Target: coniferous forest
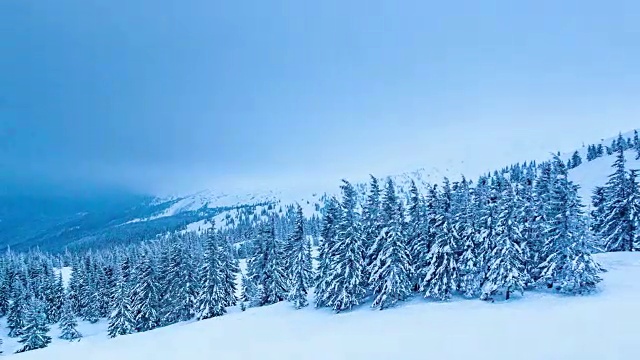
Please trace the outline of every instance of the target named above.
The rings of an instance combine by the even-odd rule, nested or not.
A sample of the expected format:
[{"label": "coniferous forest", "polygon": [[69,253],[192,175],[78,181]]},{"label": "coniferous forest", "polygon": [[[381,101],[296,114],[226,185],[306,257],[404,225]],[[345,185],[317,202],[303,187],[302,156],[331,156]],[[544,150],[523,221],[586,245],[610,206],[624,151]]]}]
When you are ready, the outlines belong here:
[{"label": "coniferous forest", "polygon": [[[471,181],[465,178],[430,185],[421,191],[414,182],[407,191],[401,191],[391,178],[379,179],[372,176],[364,194],[346,179],[340,186],[340,196],[327,198],[321,219],[306,219],[300,204],[237,227],[214,227],[204,234],[178,232],[139,244],[105,250],[55,254],[34,250],[20,254],[9,250],[0,259],[0,316],[5,316],[10,336],[20,338],[21,352],[46,347],[52,340],[48,333],[52,326],[58,326],[64,340],[76,341],[83,336],[76,328],[79,319],[90,322],[108,321],[108,336],[116,337],[194,319],[201,320],[224,315],[229,307],[238,305],[242,309],[289,301],[294,309],[312,306],[342,312],[364,304],[383,311],[417,295],[435,301],[446,301],[454,297],[500,302],[527,295],[526,291],[549,291],[581,295],[596,291],[602,269],[591,256],[598,251],[640,251],[640,191],[636,169],[627,169],[625,156],[635,149],[640,157],[640,144],[636,135],[633,139],[618,138],[610,147],[588,145],[586,162],[608,154],[616,157],[607,183],[595,189],[589,210],[578,195],[578,186],[568,179],[568,170],[583,163],[578,151],[566,161],[556,155],[548,162],[517,164]],[[60,268],[71,268],[69,284],[64,283]]]}]

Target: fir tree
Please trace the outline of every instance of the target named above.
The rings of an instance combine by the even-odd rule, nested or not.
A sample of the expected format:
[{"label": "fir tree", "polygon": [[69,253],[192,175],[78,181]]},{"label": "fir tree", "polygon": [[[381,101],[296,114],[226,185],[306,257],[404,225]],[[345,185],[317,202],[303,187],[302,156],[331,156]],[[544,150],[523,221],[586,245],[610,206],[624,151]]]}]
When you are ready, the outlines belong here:
[{"label": "fir tree", "polygon": [[639,160],[640,158],[640,141],[638,138],[638,134],[637,130],[634,130],[633,147],[636,151],[637,152],[636,159],[637,160]]},{"label": "fir tree", "polygon": [[382,310],[394,305],[399,301],[404,301],[411,293],[413,286],[413,271],[410,254],[407,248],[407,240],[402,228],[402,205],[397,198],[393,181],[389,178],[387,182],[383,204],[383,218],[387,220],[373,248],[381,248],[380,252],[372,266],[370,282],[374,296],[372,307],[378,307]]},{"label": "fir tree", "polygon": [[607,200],[604,206],[607,215],[602,224],[600,234],[602,237],[607,251],[633,251],[633,244],[635,231],[635,227],[631,219],[632,212],[630,200],[631,195],[629,181],[625,167],[624,151],[621,148],[613,165],[614,173],[610,175],[605,190]]},{"label": "fir tree", "polygon": [[522,242],[522,235],[519,226],[516,222],[515,203],[515,195],[512,186],[506,179],[502,179],[504,188],[499,203],[499,213],[495,229],[496,237],[496,246],[491,255],[492,260],[489,266],[489,270],[483,288],[483,298],[487,298],[499,290],[504,290],[505,294],[505,299],[509,299],[512,292],[517,291],[523,294],[528,278],[524,265],[524,260],[521,248],[518,244]]},{"label": "fir tree", "polygon": [[295,228],[290,240],[291,247],[290,270],[291,275],[290,280],[290,290],[289,299],[294,305],[297,310],[308,305],[307,296],[313,277],[313,272],[311,260],[311,252],[310,245],[305,237],[304,230],[304,218],[302,208],[298,204],[296,212]]},{"label": "fir tree", "polygon": [[222,246],[221,251],[222,253],[221,260],[222,284],[224,292],[224,306],[235,306],[237,303],[236,290],[236,283],[237,277],[240,272],[238,261],[235,256],[231,242],[227,239],[222,239]]},{"label": "fir tree", "polygon": [[75,315],[73,312],[71,301],[66,300],[68,301],[64,301],[59,327],[61,332],[60,339],[71,341],[82,338],[82,334],[77,330],[77,323]]},{"label": "fir tree", "polygon": [[414,269],[413,290],[415,291],[419,290],[421,280],[415,268],[422,266],[428,252],[426,219],[423,201],[416,185],[412,179],[409,192],[410,193],[408,209],[409,220],[407,245]]},{"label": "fir tree", "polygon": [[189,282],[193,282],[191,274],[192,270],[186,256],[181,242],[176,241],[171,244],[167,261],[167,269],[164,277],[165,287],[162,303],[166,311],[163,320],[163,324],[170,324],[191,319],[194,315],[193,309],[194,305],[194,301],[193,296],[189,293],[189,288],[194,285]]},{"label": "fir tree", "polygon": [[49,330],[47,323],[44,303],[40,300],[32,298],[29,304],[29,308],[26,315],[25,322],[25,326],[22,332],[21,339],[18,341],[24,346],[19,350],[15,353],[19,353],[47,347],[51,341],[51,337],[47,335]]},{"label": "fir tree", "polygon": [[109,316],[108,329],[108,335],[112,338],[117,336],[130,334],[134,332],[136,324],[131,306],[129,294],[129,284],[124,275],[123,274],[129,271],[128,265],[129,267],[128,259],[125,259],[121,266],[121,272],[116,276],[118,277],[116,287],[113,298],[113,310]]},{"label": "fir tree", "polygon": [[440,203],[437,212],[435,228],[436,238],[427,258],[429,266],[425,277],[422,282],[421,287],[425,297],[430,297],[439,300],[448,300],[457,287],[457,279],[458,271],[455,253],[456,246],[454,243],[453,231],[451,221],[451,190],[447,179],[445,179]]},{"label": "fir tree", "polygon": [[365,264],[365,252],[359,220],[356,211],[356,192],[353,186],[344,179],[341,187],[343,199],[341,205],[342,214],[337,233],[336,240],[332,253],[335,258],[332,268],[329,273],[326,297],[323,302],[330,306],[337,312],[348,310],[361,303],[366,293]]},{"label": "fir tree", "polygon": [[136,272],[137,279],[134,291],[133,303],[132,306],[135,324],[135,331],[142,332],[151,330],[159,326],[161,318],[159,313],[160,303],[158,285],[158,279],[157,279],[150,249],[144,249],[141,255],[140,261],[137,267]]},{"label": "fir tree", "polygon": [[318,267],[315,284],[315,307],[321,307],[326,305],[325,301],[328,297],[328,290],[330,283],[330,272],[333,267],[334,257],[332,252],[335,246],[338,222],[340,222],[339,203],[335,198],[330,198],[325,207],[325,212],[321,234],[322,240],[319,248],[318,261]]},{"label": "fir tree", "polygon": [[547,238],[544,250],[547,257],[541,265],[541,282],[546,283],[548,287],[554,286],[559,290],[570,293],[580,293],[591,291],[599,281],[597,274],[601,268],[591,258],[588,243],[588,231],[584,219],[581,202],[577,192],[578,187],[568,180],[566,169],[559,158],[554,159],[554,171],[556,178],[553,184],[549,207],[550,220],[545,234]]},{"label": "fir tree", "polygon": [[257,284],[257,293],[261,295],[260,306],[273,304],[285,300],[287,292],[287,281],[284,269],[283,248],[281,242],[275,235],[275,218],[271,217],[269,221],[261,225],[254,249],[254,255],[250,260],[248,265],[252,280]]},{"label": "fir tree", "polygon": [[198,314],[198,319],[201,320],[223,315],[227,312],[224,306],[225,302],[225,293],[223,285],[222,263],[220,258],[222,254],[220,244],[219,234],[212,229],[210,229],[205,246],[204,262],[201,271],[202,286],[197,300]]},{"label": "fir tree", "polygon": [[571,159],[571,167],[569,168],[574,168],[580,166],[582,163],[582,159],[578,151],[575,151],[572,156]]},{"label": "fir tree", "polygon": [[13,284],[13,290],[11,296],[11,301],[8,312],[7,322],[7,326],[9,329],[9,336],[12,337],[22,336],[25,325],[25,317],[27,310],[27,299],[26,301],[27,292],[20,280],[16,279]]},{"label": "fir tree", "polygon": [[366,203],[363,208],[362,225],[362,232],[365,250],[366,250],[366,271],[365,276],[369,276],[371,267],[375,262],[381,250],[380,248],[375,248],[376,240],[380,235],[383,225],[383,220],[381,216],[380,188],[378,179],[371,175],[370,174],[369,194],[368,192]]}]

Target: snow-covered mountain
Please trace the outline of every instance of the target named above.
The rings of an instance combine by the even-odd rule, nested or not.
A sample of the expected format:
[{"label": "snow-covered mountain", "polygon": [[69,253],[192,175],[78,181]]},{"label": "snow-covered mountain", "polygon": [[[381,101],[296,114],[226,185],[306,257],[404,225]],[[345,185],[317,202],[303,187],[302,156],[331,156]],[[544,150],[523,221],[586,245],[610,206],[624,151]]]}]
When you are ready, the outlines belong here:
[{"label": "snow-covered mountain", "polygon": [[[172,202],[171,206],[161,213],[145,219],[137,219],[133,221],[146,221],[204,209],[229,208],[217,214],[214,218],[216,224],[223,228],[240,215],[239,207],[248,206],[252,207],[255,216],[279,210],[289,205],[300,204],[306,217],[320,216],[323,204],[328,197],[338,195],[340,179],[336,179],[335,186],[312,193],[302,193],[285,189],[261,192],[238,194],[230,194],[209,189],[190,194],[156,199],[158,203]],[[587,162],[587,144],[578,149],[561,154],[562,159],[568,159],[577,151],[583,161],[581,165],[570,170],[570,178],[581,187],[580,194],[585,205],[589,205],[592,191],[596,186],[603,185],[611,171],[614,156],[605,154],[601,157]],[[400,192],[407,192],[411,182],[415,182],[422,194],[430,184],[438,184],[446,177],[453,181],[460,180],[462,175],[472,180],[485,173],[499,170],[487,168],[482,173],[474,172],[466,167],[463,161],[454,166],[450,166],[444,169],[430,168],[421,168],[414,171],[391,175]],[[187,225],[185,231],[203,231],[211,227],[209,219],[200,219]],[[369,175],[364,174],[360,179],[350,179],[364,197]],[[636,160],[636,151],[631,149],[626,151],[629,168],[640,168],[640,161]],[[609,146],[619,137],[617,135],[593,143],[597,145]],[[634,138],[634,130],[621,134],[625,140]],[[551,157],[552,151],[549,151],[549,157],[542,159],[524,159],[528,161],[545,161]],[[389,174],[374,174],[383,179]]]}]

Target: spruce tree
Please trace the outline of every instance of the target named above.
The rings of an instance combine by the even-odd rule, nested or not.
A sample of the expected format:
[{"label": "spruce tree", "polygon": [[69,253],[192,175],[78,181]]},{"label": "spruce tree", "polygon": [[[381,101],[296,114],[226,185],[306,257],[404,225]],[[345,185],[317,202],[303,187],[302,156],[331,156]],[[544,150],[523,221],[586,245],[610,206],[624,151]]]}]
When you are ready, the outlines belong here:
[{"label": "spruce tree", "polygon": [[198,315],[198,320],[208,319],[213,317],[220,316],[226,313],[225,305],[225,291],[223,285],[222,263],[221,259],[222,253],[220,243],[220,235],[212,228],[209,232],[204,250],[204,260],[201,272],[201,278],[202,284],[197,301]]},{"label": "spruce tree", "polygon": [[128,259],[125,258],[122,263],[120,272],[116,272],[117,280],[112,302],[113,304],[113,309],[109,317],[108,328],[108,336],[112,338],[117,336],[130,334],[135,331],[136,322],[134,318],[134,314],[131,306],[130,297],[129,283],[124,275],[129,271],[129,264]]},{"label": "spruce tree", "polygon": [[15,279],[12,288],[11,301],[8,312],[7,322],[7,326],[9,329],[9,337],[17,337],[22,335],[25,324],[25,316],[28,310],[27,296],[27,292],[22,283],[19,279]]},{"label": "spruce tree", "polygon": [[455,252],[456,248],[451,220],[451,190],[447,179],[445,179],[439,205],[437,209],[436,222],[434,226],[434,230],[436,235],[435,241],[427,257],[428,269],[421,285],[421,289],[425,297],[430,297],[439,300],[448,300],[457,287],[458,270]]},{"label": "spruce tree", "polygon": [[495,229],[496,239],[496,245],[491,254],[491,260],[485,282],[483,286],[483,299],[493,295],[496,291],[504,290],[506,300],[508,300],[512,292],[517,291],[523,294],[528,278],[524,264],[524,258],[519,243],[522,243],[522,236],[520,226],[517,222],[516,213],[515,194],[512,186],[507,180],[503,178],[503,190],[498,204],[499,212]]},{"label": "spruce tree", "polygon": [[139,263],[136,269],[136,283],[133,292],[133,302],[132,306],[135,324],[135,331],[142,332],[151,330],[159,326],[161,318],[159,313],[160,305],[158,282],[150,249],[146,248],[141,252]]},{"label": "spruce tree", "polygon": [[32,298],[29,303],[29,304],[25,319],[25,326],[22,332],[21,339],[18,341],[24,346],[15,353],[19,353],[47,347],[51,341],[51,337],[47,335],[49,330],[47,323],[44,303],[36,298]]},{"label": "spruce tree", "polygon": [[321,242],[319,247],[318,262],[318,267],[315,282],[315,307],[321,307],[326,305],[325,300],[329,298],[327,291],[330,284],[330,272],[333,267],[335,258],[332,252],[335,246],[338,222],[340,222],[339,204],[336,198],[332,198],[327,201],[321,233]]},{"label": "spruce tree", "polygon": [[348,310],[362,302],[366,293],[365,264],[365,253],[360,224],[356,211],[357,201],[357,194],[352,184],[343,179],[342,189],[341,218],[337,228],[336,241],[331,254],[335,257],[334,262],[329,274],[326,296],[323,302],[338,312]]},{"label": "spruce tree", "polygon": [[607,200],[604,205],[606,216],[601,226],[600,234],[604,242],[607,251],[634,251],[633,247],[635,228],[631,218],[632,212],[630,200],[631,194],[629,181],[625,165],[626,161],[624,156],[624,152],[621,148],[612,167],[616,170],[610,176],[605,188],[605,192]]},{"label": "spruce tree", "polygon": [[310,244],[305,237],[304,230],[304,218],[302,208],[298,204],[296,212],[295,226],[294,231],[290,239],[291,256],[290,261],[290,281],[289,290],[290,288],[289,300],[293,303],[295,308],[299,309],[308,305],[307,296],[309,288],[312,286],[313,274]]},{"label": "spruce tree", "polygon": [[403,208],[396,195],[394,182],[389,178],[386,185],[383,203],[383,218],[387,221],[383,224],[383,228],[373,247],[381,249],[371,269],[371,276],[369,281],[374,297],[372,307],[379,307],[381,310],[393,306],[399,301],[404,301],[410,296],[413,286],[413,271],[410,254],[407,247],[407,239],[402,227]]},{"label": "spruce tree", "polygon": [[167,269],[164,277],[165,287],[163,294],[162,304],[165,309],[165,312],[162,323],[167,324],[172,324],[177,322],[191,319],[193,315],[194,300],[188,290],[189,286],[188,282],[191,277],[191,270],[190,265],[183,249],[183,244],[179,241],[174,241],[170,246],[167,262]]},{"label": "spruce tree", "polygon": [[418,273],[417,268],[423,265],[423,260],[428,252],[426,218],[423,200],[414,181],[412,179],[409,192],[408,214],[409,218],[407,233],[407,245],[410,255],[414,272],[413,285],[413,291],[419,290],[421,280]]},{"label": "spruce tree", "polygon": [[261,225],[254,249],[254,254],[248,265],[251,276],[257,286],[257,292],[261,295],[260,306],[273,304],[285,300],[287,292],[287,281],[284,268],[283,249],[281,241],[276,237],[275,230],[275,218],[271,217],[269,221]]},{"label": "spruce tree", "polygon": [[82,334],[77,330],[77,323],[75,315],[73,312],[72,305],[71,301],[67,300],[68,301],[64,301],[59,326],[61,332],[60,339],[71,341],[82,338]]},{"label": "spruce tree", "polygon": [[378,179],[371,175],[370,174],[369,194],[368,192],[366,202],[363,208],[362,221],[362,233],[366,255],[366,271],[365,276],[369,276],[371,267],[376,260],[381,249],[375,247],[376,241],[379,236],[383,226],[383,220],[381,216],[380,188]]},{"label": "spruce tree", "polygon": [[237,303],[236,291],[237,291],[236,285],[237,277],[240,272],[238,261],[235,256],[233,249],[233,246],[229,239],[222,239],[221,256],[222,285],[224,292],[224,306],[235,306]]},{"label": "spruce tree", "polygon": [[600,270],[600,266],[591,259],[588,241],[588,231],[585,221],[581,202],[577,192],[578,187],[568,180],[566,168],[560,159],[556,157],[554,161],[554,173],[556,177],[552,189],[549,207],[549,219],[545,233],[547,240],[545,244],[544,251],[546,258],[540,266],[541,270],[540,282],[544,283],[549,287],[555,287],[559,290],[570,293],[579,293],[591,291],[599,281],[597,274]]}]

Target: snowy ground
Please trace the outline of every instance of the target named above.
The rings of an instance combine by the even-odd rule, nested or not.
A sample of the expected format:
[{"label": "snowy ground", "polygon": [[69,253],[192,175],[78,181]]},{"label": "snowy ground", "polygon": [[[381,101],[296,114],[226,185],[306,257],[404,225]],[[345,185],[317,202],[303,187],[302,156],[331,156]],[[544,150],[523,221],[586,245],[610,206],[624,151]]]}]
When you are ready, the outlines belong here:
[{"label": "snowy ground", "polygon": [[[590,296],[572,297],[540,292],[529,292],[508,302],[487,303],[476,300],[455,300],[445,303],[434,303],[418,298],[393,309],[382,311],[369,309],[366,305],[351,312],[336,315],[327,310],[306,309],[295,311],[288,302],[242,312],[234,308],[225,316],[204,321],[183,323],[145,333],[106,339],[106,323],[82,324],[80,329],[86,337],[79,342],[69,343],[57,340],[46,349],[15,355],[22,359],[50,360],[55,359],[130,360],[149,359],[207,359],[351,359],[506,359],[637,359],[640,330],[637,307],[640,302],[640,254],[636,253],[598,254],[597,259],[608,269],[598,293]],[[5,354],[16,348],[15,339],[5,340]]]}]

